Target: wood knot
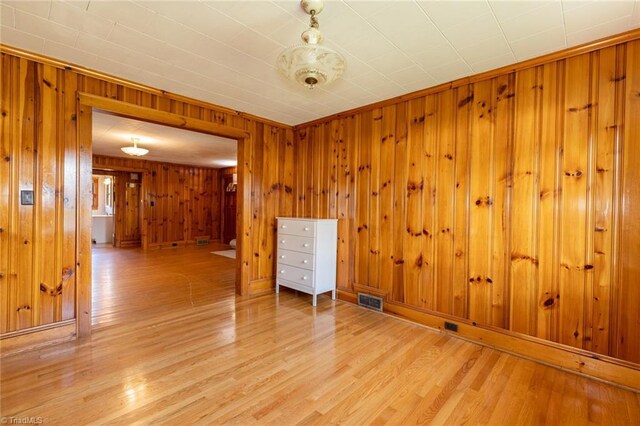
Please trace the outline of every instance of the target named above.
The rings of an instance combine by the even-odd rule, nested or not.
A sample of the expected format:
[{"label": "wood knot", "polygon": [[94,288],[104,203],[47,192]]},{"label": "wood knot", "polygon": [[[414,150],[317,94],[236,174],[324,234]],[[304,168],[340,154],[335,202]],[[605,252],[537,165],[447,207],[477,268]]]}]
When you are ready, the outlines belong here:
[{"label": "wood knot", "polygon": [[565,176],[569,177],[573,177],[580,178],[583,174],[583,172],[579,169],[575,171],[566,171],[564,172]]},{"label": "wood knot", "polygon": [[472,92],[470,95],[463,99],[458,102],[458,106],[459,108],[463,107],[471,102],[474,98],[474,94]]},{"label": "wood knot", "polygon": [[476,206],[489,206],[493,205],[493,203],[492,199],[488,196],[484,197],[482,197],[477,199],[475,203]]}]

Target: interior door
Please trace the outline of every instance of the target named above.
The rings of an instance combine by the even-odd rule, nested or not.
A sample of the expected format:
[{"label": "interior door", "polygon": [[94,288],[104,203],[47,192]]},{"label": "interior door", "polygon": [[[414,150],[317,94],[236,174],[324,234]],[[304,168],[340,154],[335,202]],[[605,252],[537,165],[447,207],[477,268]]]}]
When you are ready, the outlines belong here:
[{"label": "interior door", "polygon": [[122,172],[117,175],[114,191],[115,199],[115,243],[116,247],[134,246],[141,245],[140,213],[141,195],[141,174],[133,172]]}]

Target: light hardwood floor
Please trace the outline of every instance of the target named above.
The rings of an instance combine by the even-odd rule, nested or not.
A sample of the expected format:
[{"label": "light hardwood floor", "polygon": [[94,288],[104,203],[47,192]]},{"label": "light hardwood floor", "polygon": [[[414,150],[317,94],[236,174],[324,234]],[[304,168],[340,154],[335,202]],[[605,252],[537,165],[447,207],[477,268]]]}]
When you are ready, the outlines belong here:
[{"label": "light hardwood floor", "polygon": [[290,425],[295,424],[417,424],[640,424],[640,395],[486,348],[415,325],[322,296],[314,310],[308,296],[287,291],[250,300],[234,298],[234,260],[210,254],[215,246],[149,251],[101,248],[94,250],[94,332],[90,338],[2,359],[1,373],[1,416],[42,417],[48,424],[217,423]]}]

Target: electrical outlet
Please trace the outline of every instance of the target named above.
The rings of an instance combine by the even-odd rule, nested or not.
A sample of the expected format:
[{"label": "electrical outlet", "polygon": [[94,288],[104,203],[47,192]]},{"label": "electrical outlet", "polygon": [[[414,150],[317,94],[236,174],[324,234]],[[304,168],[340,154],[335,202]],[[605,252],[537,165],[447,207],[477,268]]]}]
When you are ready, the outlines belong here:
[{"label": "electrical outlet", "polygon": [[448,330],[455,332],[458,332],[458,326],[457,324],[445,321],[444,324],[445,329]]}]

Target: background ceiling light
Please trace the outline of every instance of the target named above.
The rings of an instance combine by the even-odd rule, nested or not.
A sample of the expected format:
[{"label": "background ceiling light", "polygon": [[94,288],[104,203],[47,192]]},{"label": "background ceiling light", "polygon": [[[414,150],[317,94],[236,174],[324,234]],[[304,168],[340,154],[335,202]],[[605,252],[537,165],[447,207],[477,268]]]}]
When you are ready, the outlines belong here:
[{"label": "background ceiling light", "polygon": [[320,31],[317,16],[323,9],[323,0],[301,0],[301,6],[310,16],[310,27],[301,34],[302,44],[288,48],[280,55],[277,61],[277,67],[284,76],[311,89],[318,85],[325,85],[334,81],[343,74],[345,67],[345,61],[343,56],[331,49],[321,45],[324,37]]},{"label": "background ceiling light", "polygon": [[121,149],[123,152],[129,155],[134,156],[141,156],[145,155],[150,151],[147,149],[138,147],[137,144],[139,140],[139,138],[131,138],[132,143],[133,141],[133,146],[123,147]]}]

